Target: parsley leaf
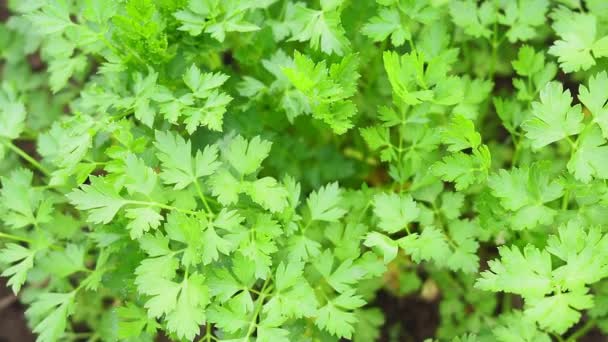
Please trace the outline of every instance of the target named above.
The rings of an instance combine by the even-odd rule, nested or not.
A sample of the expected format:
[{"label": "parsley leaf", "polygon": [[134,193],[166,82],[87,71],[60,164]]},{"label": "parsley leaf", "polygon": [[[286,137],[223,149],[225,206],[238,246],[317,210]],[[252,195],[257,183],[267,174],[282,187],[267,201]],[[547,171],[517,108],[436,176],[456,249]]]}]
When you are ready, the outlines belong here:
[{"label": "parsley leaf", "polygon": [[583,128],[582,120],[583,116],[580,105],[571,106],[572,100],[569,89],[564,91],[561,83],[557,82],[550,82],[540,91],[540,102],[532,102],[532,111],[533,117],[525,121],[522,126],[526,132],[526,137],[532,141],[532,147],[537,149],[581,132]]}]

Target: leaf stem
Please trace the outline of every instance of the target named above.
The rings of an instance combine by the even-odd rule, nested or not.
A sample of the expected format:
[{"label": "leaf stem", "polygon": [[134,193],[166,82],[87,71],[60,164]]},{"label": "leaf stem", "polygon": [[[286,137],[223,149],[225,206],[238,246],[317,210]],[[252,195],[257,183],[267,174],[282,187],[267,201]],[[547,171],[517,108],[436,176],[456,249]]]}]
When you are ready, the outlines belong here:
[{"label": "leaf stem", "polygon": [[159,207],[160,208],[169,210],[173,210],[184,213],[192,215],[196,215],[200,212],[189,210],[188,210],[164,204],[157,202],[142,201],[136,200],[126,200],[125,203],[127,204],[131,204],[149,206]]},{"label": "leaf stem", "polygon": [[564,342],[564,340],[561,336],[561,335],[555,333],[551,333],[551,335],[555,337],[555,339],[559,342]]},{"label": "leaf stem", "polygon": [[204,205],[207,212],[209,216],[214,217],[215,215],[213,211],[211,209],[206,199],[206,197],[203,193],[198,181],[199,180],[195,180],[194,183],[198,194]]},{"label": "leaf stem", "polygon": [[506,313],[512,310],[512,295],[509,293],[504,293],[502,300],[502,313]]},{"label": "leaf stem", "polygon": [[217,338],[213,336],[211,327],[211,323],[209,323],[208,320],[205,326],[205,334],[204,338],[199,341],[202,341],[204,340],[208,342],[213,340],[217,340]]},{"label": "leaf stem", "polygon": [[561,208],[563,210],[567,210],[568,208],[569,201],[570,195],[570,190],[568,189],[567,188],[562,199],[562,203]]},{"label": "leaf stem", "polygon": [[503,39],[499,39],[498,24],[499,23],[495,22],[493,28],[493,30],[492,41],[490,42],[492,51],[491,52],[491,56],[489,74],[489,81],[493,81],[494,78],[497,61],[497,52],[498,48],[501,44]]},{"label": "leaf stem", "polygon": [[20,148],[9,141],[7,141],[3,144],[29,163],[38,170],[46,176],[50,176],[50,172],[45,168],[37,161],[24,151]]},{"label": "leaf stem", "polygon": [[4,238],[9,239],[16,241],[25,242],[30,244],[34,243],[32,242],[34,241],[27,238],[16,236],[17,235],[8,234],[0,232],[0,238]]},{"label": "leaf stem", "polygon": [[596,323],[595,319],[589,319],[585,324],[578,329],[569,336],[565,341],[568,342],[574,342],[578,340],[580,338],[586,335],[589,331],[595,327]]},{"label": "leaf stem", "polygon": [[263,306],[264,300],[267,294],[265,291],[269,283],[270,277],[268,277],[265,281],[260,291],[260,295],[257,300],[258,300],[258,302],[251,321],[246,334],[242,341],[245,342],[249,341],[249,338],[254,331],[256,324],[257,319],[260,312]]}]

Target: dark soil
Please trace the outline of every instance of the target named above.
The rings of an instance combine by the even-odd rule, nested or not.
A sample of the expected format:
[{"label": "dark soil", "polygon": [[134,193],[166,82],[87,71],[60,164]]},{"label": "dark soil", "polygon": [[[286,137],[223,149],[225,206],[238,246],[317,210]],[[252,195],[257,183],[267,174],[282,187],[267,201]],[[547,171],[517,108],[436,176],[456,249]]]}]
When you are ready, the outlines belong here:
[{"label": "dark soil", "polygon": [[26,324],[23,313],[25,309],[16,299],[10,290],[6,286],[6,278],[0,278],[0,342],[33,342],[35,339]]},{"label": "dark soil", "polygon": [[395,338],[403,342],[418,342],[434,336],[439,323],[439,303],[437,300],[433,301],[428,301],[423,299],[416,295],[412,295],[401,298],[396,297],[385,291],[380,291],[377,296],[375,304],[379,306],[384,312],[386,321],[382,330],[381,342],[395,341]]},{"label": "dark soil", "polygon": [[6,0],[0,0],[0,22],[6,22],[10,16],[10,13],[7,7]]}]

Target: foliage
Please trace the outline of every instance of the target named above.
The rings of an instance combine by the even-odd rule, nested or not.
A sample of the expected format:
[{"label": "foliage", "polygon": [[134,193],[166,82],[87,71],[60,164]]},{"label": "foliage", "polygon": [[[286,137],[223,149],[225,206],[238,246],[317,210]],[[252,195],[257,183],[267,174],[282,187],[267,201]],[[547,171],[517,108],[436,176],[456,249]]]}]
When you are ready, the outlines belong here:
[{"label": "foliage", "polygon": [[375,1],[216,0],[17,0],[8,2],[10,17],[0,24],[0,272],[27,308],[26,317],[39,341],[154,341],[161,333],[176,341],[338,341],[409,340],[408,331],[379,298],[421,297],[436,304],[440,318],[434,339],[460,341],[574,341],[594,326],[608,333],[608,72],[608,7],[604,0],[379,0]]}]

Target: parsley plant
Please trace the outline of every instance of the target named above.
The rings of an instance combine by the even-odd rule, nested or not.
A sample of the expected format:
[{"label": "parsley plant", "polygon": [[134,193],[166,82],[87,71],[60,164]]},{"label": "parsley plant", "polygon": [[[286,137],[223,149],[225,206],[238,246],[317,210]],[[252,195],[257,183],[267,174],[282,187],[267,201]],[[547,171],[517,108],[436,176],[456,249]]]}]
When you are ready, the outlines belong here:
[{"label": "parsley plant", "polygon": [[606,0],[116,0],[8,0],[9,18],[0,24],[0,273],[27,309],[25,315],[38,341],[153,341],[161,334],[175,341],[236,341],[249,342],[410,340],[403,317],[391,317],[378,293],[390,298],[423,297],[438,304],[439,323],[429,341],[575,341],[594,328],[608,333],[608,10]]}]

